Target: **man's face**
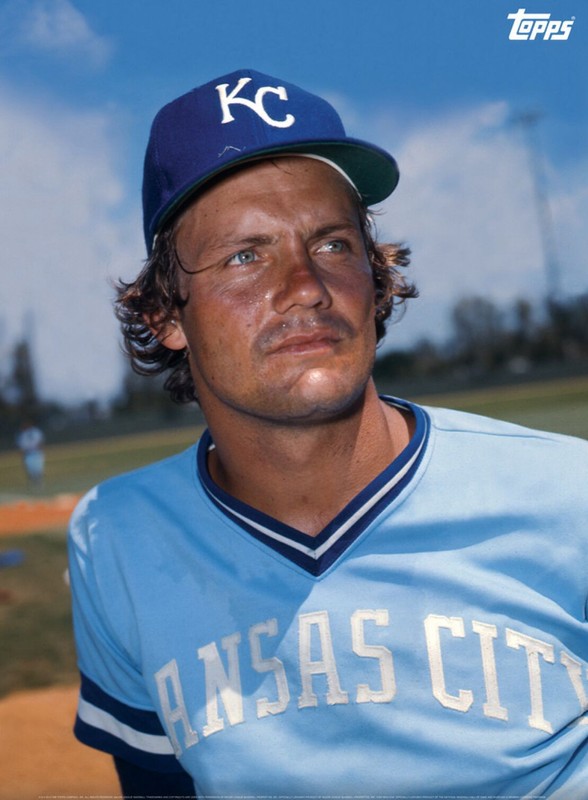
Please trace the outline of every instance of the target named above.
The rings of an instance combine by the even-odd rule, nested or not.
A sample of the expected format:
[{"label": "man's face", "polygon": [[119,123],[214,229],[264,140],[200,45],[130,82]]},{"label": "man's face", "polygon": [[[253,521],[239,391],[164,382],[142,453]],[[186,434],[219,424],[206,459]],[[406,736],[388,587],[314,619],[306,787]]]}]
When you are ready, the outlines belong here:
[{"label": "man's face", "polygon": [[362,235],[357,206],[348,183],[330,166],[309,158],[284,157],[251,165],[225,178],[202,194],[184,214],[177,229],[176,247],[183,267],[194,274],[183,276],[182,292],[190,298],[181,312],[177,332],[164,341],[170,347],[188,347],[192,375],[202,408],[209,418],[222,407],[269,421],[295,423],[324,420],[345,412],[359,400],[371,374],[376,346],[374,285]]}]

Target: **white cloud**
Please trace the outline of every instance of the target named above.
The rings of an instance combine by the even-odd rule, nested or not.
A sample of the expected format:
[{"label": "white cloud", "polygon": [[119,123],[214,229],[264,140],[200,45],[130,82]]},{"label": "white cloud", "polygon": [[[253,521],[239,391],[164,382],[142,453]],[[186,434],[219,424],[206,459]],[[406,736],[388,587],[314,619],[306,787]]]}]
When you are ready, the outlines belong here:
[{"label": "white cloud", "polygon": [[117,330],[112,311],[109,278],[135,273],[143,255],[138,214],[125,209],[125,193],[116,171],[117,146],[113,122],[104,113],[80,114],[62,109],[56,114],[16,99],[0,88],[0,159],[3,187],[0,214],[0,235],[2,242],[2,277],[0,315],[3,351],[22,335],[31,335],[40,390],[43,396],[64,401],[109,397],[118,388],[122,372]]},{"label": "white cloud", "polygon": [[11,20],[11,26],[14,34],[21,44],[58,55],[73,56],[84,59],[86,63],[96,67],[101,67],[106,63],[112,51],[112,41],[94,32],[83,14],[68,0],[20,0],[16,5],[12,4],[9,13],[4,13],[5,20]]},{"label": "white cloud", "polygon": [[[445,338],[448,333],[448,309],[463,295],[482,295],[504,306],[520,296],[539,302],[547,292],[539,223],[527,150],[520,133],[510,125],[511,111],[505,103],[494,103],[443,116],[413,128],[400,138],[395,124],[396,142],[381,137],[386,127],[380,119],[373,140],[382,143],[398,158],[401,171],[400,187],[382,207],[387,213],[377,221],[382,237],[406,241],[413,249],[412,275],[421,293],[398,326],[391,326],[385,345],[406,345],[422,335]],[[573,173],[564,173],[547,163],[547,185],[563,295],[588,291],[588,234],[585,222],[588,210],[588,173],[577,165]]]},{"label": "white cloud", "polygon": [[[109,278],[135,276],[144,254],[138,208],[138,188],[122,186],[116,164],[123,156],[116,123],[106,112],[85,113],[50,108],[12,96],[0,86],[0,164],[3,186],[0,214],[2,257],[0,293],[0,352],[31,329],[42,395],[66,401],[108,397],[118,390],[123,369],[117,328],[112,312]],[[400,161],[401,181],[378,223],[383,240],[405,240],[413,249],[412,276],[422,292],[398,326],[392,326],[387,340],[405,347],[422,335],[446,337],[449,308],[464,294],[486,296],[503,305],[518,296],[541,298],[546,290],[541,244],[526,150],[522,138],[508,124],[510,109],[499,102],[436,118],[401,130],[381,121],[373,122],[371,131],[363,124],[361,136],[386,146]],[[569,175],[547,164],[547,177],[564,294],[588,291],[587,171],[580,165]]]}]

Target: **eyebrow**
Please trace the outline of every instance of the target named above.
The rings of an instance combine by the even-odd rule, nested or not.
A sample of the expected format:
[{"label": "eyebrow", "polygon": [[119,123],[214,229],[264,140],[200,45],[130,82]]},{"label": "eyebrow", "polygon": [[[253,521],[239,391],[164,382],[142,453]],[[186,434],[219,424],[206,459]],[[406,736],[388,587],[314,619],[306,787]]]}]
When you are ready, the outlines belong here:
[{"label": "eyebrow", "polygon": [[[254,234],[235,239],[225,239],[220,237],[206,245],[206,250],[215,252],[227,250],[232,251],[236,251],[250,247],[270,245],[277,241],[278,236],[273,236],[258,234]],[[323,226],[311,232],[309,238],[312,239],[318,239],[338,233],[349,232],[355,233],[361,235],[360,225],[350,220],[343,220],[340,222],[334,222]]]},{"label": "eyebrow", "polygon": [[227,239],[218,239],[207,245],[207,249],[212,251],[229,249],[227,250],[242,249],[249,246],[269,245],[276,241],[276,237],[260,235],[253,235],[233,240]]},{"label": "eyebrow", "polygon": [[341,221],[343,222],[334,223],[323,226],[312,233],[312,238],[319,238],[340,232],[352,232],[361,234],[361,229],[359,224],[356,224],[350,221]]}]

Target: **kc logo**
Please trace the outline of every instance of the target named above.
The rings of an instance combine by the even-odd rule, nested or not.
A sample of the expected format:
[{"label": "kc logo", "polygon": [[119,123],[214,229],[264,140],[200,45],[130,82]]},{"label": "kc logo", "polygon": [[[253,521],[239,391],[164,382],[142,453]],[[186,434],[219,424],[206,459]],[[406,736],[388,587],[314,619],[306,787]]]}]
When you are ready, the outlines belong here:
[{"label": "kc logo", "polygon": [[240,91],[252,80],[249,76],[240,79],[234,88],[227,95],[228,83],[222,84],[216,86],[223,112],[222,124],[234,121],[230,106],[236,104],[244,105],[252,110],[265,122],[272,127],[285,128],[290,127],[295,121],[295,117],[288,113],[283,120],[277,120],[269,116],[263,104],[265,95],[269,93],[277,95],[281,101],[287,101],[288,97],[285,87],[281,86],[274,87],[268,86],[260,87],[255,94],[254,100],[239,96]]}]

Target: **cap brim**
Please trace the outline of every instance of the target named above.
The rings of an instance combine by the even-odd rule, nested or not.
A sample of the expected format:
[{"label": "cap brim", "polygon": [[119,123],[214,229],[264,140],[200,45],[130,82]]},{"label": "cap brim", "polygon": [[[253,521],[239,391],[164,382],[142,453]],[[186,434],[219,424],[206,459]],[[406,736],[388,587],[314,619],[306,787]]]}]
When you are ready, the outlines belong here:
[{"label": "cap brim", "polygon": [[274,155],[290,153],[316,155],[333,162],[347,175],[360,193],[363,203],[368,207],[383,201],[393,192],[399,182],[399,171],[395,160],[390,154],[370,143],[355,139],[345,139],[345,141],[316,141],[284,143],[277,147],[263,149],[233,158],[217,170],[210,171],[189,181],[177,193],[162,215],[154,220],[152,233],[154,237],[168,221],[209,182],[224,173],[241,165]]}]

